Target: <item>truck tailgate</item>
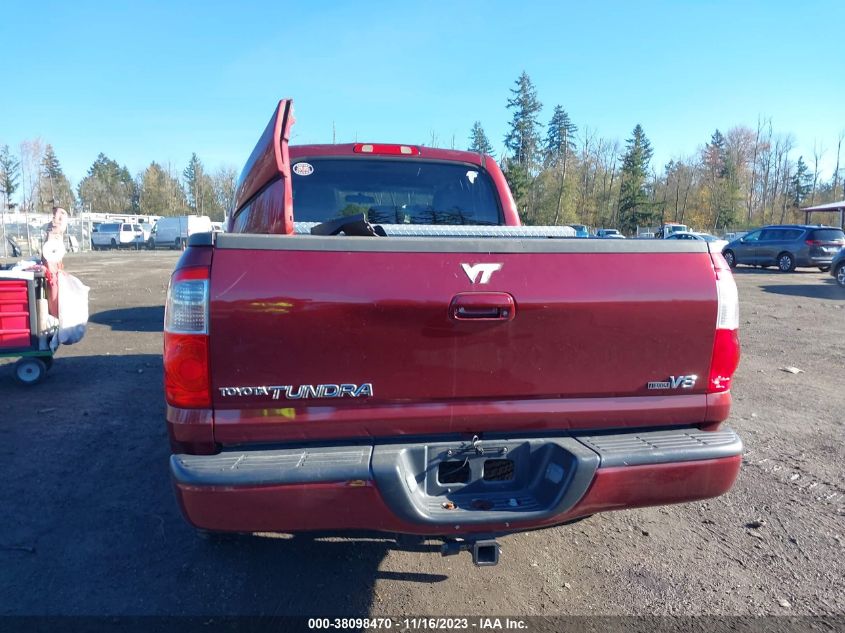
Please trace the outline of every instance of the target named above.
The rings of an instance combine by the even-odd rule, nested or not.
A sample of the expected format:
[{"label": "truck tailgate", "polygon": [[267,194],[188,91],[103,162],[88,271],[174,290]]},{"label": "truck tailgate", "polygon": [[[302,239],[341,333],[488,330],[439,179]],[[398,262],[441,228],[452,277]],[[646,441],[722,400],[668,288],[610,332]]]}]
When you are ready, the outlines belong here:
[{"label": "truck tailgate", "polygon": [[[226,444],[332,438],[585,428],[596,429],[703,422],[705,414],[707,377],[713,346],[717,307],[714,269],[705,243],[629,240],[463,240],[459,239],[220,235],[214,250],[210,287],[210,358],[216,441]],[[666,383],[673,376],[676,382],[663,390],[648,383]],[[681,385],[677,377],[698,377]]]}]

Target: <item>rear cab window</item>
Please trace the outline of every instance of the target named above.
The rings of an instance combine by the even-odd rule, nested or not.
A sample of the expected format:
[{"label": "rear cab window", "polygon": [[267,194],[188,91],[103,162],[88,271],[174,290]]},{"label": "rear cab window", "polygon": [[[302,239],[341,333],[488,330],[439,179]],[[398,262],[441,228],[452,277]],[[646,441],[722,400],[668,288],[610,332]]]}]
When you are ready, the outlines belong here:
[{"label": "rear cab window", "polygon": [[297,159],[292,168],[292,187],[294,216],[297,222],[323,222],[362,213],[371,223],[445,225],[503,225],[503,216],[493,183],[485,171],[474,165],[450,162],[369,158],[322,157]]}]

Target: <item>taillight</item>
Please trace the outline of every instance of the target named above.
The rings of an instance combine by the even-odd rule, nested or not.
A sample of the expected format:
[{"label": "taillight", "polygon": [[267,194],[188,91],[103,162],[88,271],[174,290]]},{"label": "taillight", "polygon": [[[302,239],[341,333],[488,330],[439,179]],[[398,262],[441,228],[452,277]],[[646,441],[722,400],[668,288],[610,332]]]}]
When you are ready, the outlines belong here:
[{"label": "taillight", "polygon": [[209,290],[208,267],[190,267],[178,270],[173,274],[168,290],[165,308],[164,339],[164,376],[166,401],[172,406],[182,408],[204,408],[210,406],[210,380],[208,356],[208,320]]},{"label": "taillight", "polygon": [[710,368],[708,386],[708,392],[724,392],[730,389],[733,375],[738,366],[740,358],[740,346],[738,334],[739,312],[739,305],[737,288],[729,267],[721,254],[713,254],[712,257],[716,281],[718,307],[717,311],[716,330]]},{"label": "taillight", "polygon": [[386,155],[396,155],[419,156],[420,152],[418,147],[413,146],[390,144],[369,144],[359,143],[354,145],[353,150],[354,153],[366,153]]},{"label": "taillight", "polygon": [[738,366],[740,358],[740,345],[737,330],[729,330],[717,329],[715,338],[710,370],[708,392],[724,392],[730,389],[733,375]]},{"label": "taillight", "polygon": [[823,242],[819,240],[805,240],[805,243],[809,246],[813,247],[814,246],[819,246],[823,244]]}]

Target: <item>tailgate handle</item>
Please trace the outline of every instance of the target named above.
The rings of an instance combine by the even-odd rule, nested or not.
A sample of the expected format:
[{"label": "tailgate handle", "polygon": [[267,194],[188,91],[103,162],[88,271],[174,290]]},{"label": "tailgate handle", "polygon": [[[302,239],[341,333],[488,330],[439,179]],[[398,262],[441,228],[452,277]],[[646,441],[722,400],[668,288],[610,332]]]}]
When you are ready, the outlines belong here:
[{"label": "tailgate handle", "polygon": [[455,295],[450,303],[449,314],[452,319],[459,321],[510,321],[515,317],[516,305],[514,299],[510,294],[502,292],[467,292]]}]

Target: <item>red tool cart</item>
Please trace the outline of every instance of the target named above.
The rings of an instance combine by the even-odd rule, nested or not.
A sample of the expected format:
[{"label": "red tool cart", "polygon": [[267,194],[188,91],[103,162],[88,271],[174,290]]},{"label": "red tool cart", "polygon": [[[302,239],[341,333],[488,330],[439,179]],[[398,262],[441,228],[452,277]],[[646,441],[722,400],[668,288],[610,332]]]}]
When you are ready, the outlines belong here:
[{"label": "red tool cart", "polygon": [[0,358],[20,357],[14,367],[15,378],[22,384],[31,385],[38,383],[43,379],[53,362],[53,353],[50,347],[45,325],[48,319],[44,273],[39,271],[33,272],[0,270]]}]

